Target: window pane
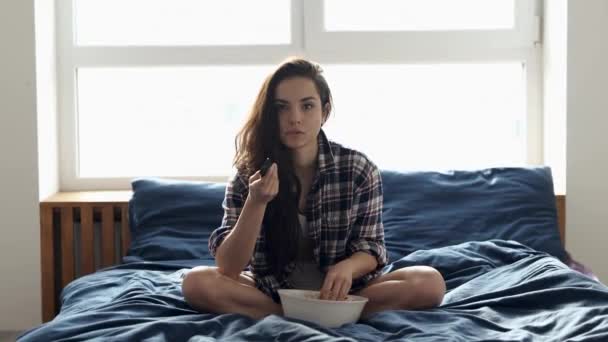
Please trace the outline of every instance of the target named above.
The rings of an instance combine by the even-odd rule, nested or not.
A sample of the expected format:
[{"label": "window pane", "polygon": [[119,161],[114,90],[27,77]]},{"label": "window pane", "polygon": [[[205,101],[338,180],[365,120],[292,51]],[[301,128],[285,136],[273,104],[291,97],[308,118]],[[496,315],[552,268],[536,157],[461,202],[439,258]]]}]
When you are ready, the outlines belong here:
[{"label": "window pane", "polygon": [[223,176],[232,174],[232,159],[234,155],[234,137],[244,120],[265,77],[273,67],[267,66],[253,66],[233,67],[216,66],[211,67],[157,68],[84,68],[78,69],[78,124],[80,177],[124,177],[149,175],[162,176]]},{"label": "window pane", "polygon": [[507,29],[513,28],[515,11],[514,0],[372,0],[324,0],[325,28],[329,31],[423,31],[456,30]]},{"label": "window pane", "polygon": [[247,0],[76,0],[75,15],[77,45],[109,45],[113,46],[136,45],[219,45],[287,44],[291,41],[290,1],[276,0],[253,1]]},{"label": "window pane", "polygon": [[329,65],[324,67],[335,101],[335,110],[326,125],[326,132],[336,141],[363,151],[381,168],[396,169],[462,169],[491,166],[522,165],[526,163],[525,102],[525,72],[520,63],[506,64],[383,65]]},{"label": "window pane", "polygon": [[[382,169],[457,169],[526,164],[526,150],[525,73],[520,63],[504,64],[378,65],[324,65],[335,101],[333,115],[324,127],[331,139],[364,152]],[[80,177],[179,176],[225,176],[233,173],[234,138],[250,108],[265,76],[273,66],[174,68],[87,68],[78,70],[78,112]]]}]

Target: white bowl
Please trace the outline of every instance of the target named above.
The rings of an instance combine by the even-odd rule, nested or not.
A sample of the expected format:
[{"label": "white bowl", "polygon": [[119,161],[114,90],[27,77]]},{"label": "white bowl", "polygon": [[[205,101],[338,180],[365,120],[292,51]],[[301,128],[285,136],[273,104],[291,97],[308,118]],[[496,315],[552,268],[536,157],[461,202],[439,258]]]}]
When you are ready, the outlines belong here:
[{"label": "white bowl", "polygon": [[294,318],[313,322],[326,327],[338,327],[344,324],[356,322],[360,317],[362,311],[365,305],[368,301],[368,298],[354,295],[348,295],[346,300],[341,301],[325,300],[319,299],[319,291],[288,289],[279,289],[278,291],[282,304],[283,312],[286,317]]}]

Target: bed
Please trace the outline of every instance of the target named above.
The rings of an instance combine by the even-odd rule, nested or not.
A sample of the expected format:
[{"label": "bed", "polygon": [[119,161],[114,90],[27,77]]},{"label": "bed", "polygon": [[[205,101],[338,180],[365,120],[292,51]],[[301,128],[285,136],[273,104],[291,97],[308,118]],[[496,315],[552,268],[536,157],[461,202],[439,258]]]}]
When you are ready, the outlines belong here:
[{"label": "bed", "polygon": [[22,334],[18,341],[132,340],[207,341],[217,340],[240,341],[372,341],[397,340],[420,341],[608,341],[608,288],[597,280],[589,271],[573,260],[564,248],[558,227],[558,217],[564,213],[557,210],[550,169],[545,167],[522,167],[444,172],[402,172],[383,170],[385,238],[390,260],[385,272],[413,265],[430,265],[438,269],[446,279],[447,293],[439,308],[422,311],[397,310],[380,312],[356,323],[330,329],[306,322],[273,315],[257,321],[238,314],[197,313],[185,303],[180,288],[182,276],[193,266],[215,264],[207,249],[207,240],[212,230],[218,226],[222,216],[221,202],[226,184],[147,178],[135,179],[132,184],[133,194],[128,204],[128,224],[130,244],[126,245],[121,262],[77,278],[62,289],[59,301],[60,311],[53,319]]}]

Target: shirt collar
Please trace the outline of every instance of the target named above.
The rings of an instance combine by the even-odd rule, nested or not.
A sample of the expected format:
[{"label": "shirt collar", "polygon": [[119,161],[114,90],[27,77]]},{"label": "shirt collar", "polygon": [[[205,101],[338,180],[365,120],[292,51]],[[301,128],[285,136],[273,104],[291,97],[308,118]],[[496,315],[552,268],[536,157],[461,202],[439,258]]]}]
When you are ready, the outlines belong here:
[{"label": "shirt collar", "polygon": [[319,145],[318,154],[318,169],[320,174],[324,174],[334,168],[335,164],[335,160],[333,152],[330,143],[325,134],[323,130],[321,129],[318,135],[318,147]]}]

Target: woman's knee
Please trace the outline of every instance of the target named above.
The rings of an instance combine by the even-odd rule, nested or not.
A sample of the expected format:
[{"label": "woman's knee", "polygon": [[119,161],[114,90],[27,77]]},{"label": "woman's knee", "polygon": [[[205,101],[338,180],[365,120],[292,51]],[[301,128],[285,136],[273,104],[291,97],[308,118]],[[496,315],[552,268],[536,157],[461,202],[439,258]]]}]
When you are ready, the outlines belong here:
[{"label": "woman's knee", "polygon": [[182,293],[185,299],[190,305],[203,302],[207,302],[217,298],[219,294],[217,290],[221,288],[218,284],[221,276],[216,267],[205,267],[203,266],[194,268],[186,274],[182,282]]},{"label": "woman's knee", "polygon": [[402,280],[403,291],[410,292],[416,295],[408,296],[401,296],[398,298],[402,299],[401,307],[409,309],[423,309],[432,308],[440,305],[443,299],[446,289],[444,280],[441,274],[434,268],[427,266],[413,266],[402,270],[397,277],[396,274],[391,280]]},{"label": "woman's knee", "polygon": [[435,307],[441,304],[446,291],[446,285],[443,277],[439,271],[432,267],[424,266],[420,266],[417,270],[414,282],[416,285],[417,291],[421,297],[421,300],[425,303],[427,307]]}]

